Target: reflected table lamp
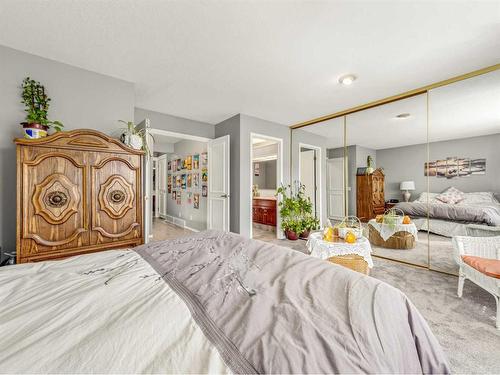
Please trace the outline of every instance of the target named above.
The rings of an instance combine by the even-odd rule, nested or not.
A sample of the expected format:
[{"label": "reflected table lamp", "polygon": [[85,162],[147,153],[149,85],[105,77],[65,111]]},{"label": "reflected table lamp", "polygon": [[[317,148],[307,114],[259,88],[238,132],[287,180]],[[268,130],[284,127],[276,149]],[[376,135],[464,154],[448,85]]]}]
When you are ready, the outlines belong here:
[{"label": "reflected table lamp", "polygon": [[400,183],[400,190],[404,192],[403,195],[405,202],[409,202],[411,195],[410,191],[416,190],[415,189],[415,185],[414,181],[404,181]]}]

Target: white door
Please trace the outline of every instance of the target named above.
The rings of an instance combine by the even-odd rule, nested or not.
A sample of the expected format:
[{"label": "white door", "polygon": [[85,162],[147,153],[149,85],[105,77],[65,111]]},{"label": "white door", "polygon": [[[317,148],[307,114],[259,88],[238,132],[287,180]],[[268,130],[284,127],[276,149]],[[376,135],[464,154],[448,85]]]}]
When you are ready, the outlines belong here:
[{"label": "white door", "polygon": [[208,207],[207,228],[226,231],[229,231],[230,223],[230,198],[229,194],[230,190],[230,136],[228,135],[208,141]]},{"label": "white door", "polygon": [[159,213],[160,217],[165,217],[167,214],[167,155],[163,155],[158,157],[157,168],[156,172],[158,173],[156,177],[158,181],[157,183],[158,189],[156,194]]},{"label": "white door", "polygon": [[147,118],[136,126],[140,129],[145,129],[145,139],[147,143],[149,152],[146,152],[143,158],[143,176],[142,180],[143,204],[143,220],[144,240],[147,244],[152,238],[152,227],[153,211],[151,195],[152,197],[152,154],[154,147],[154,143],[153,139],[149,133],[150,129],[150,120]]},{"label": "white door", "polygon": [[344,166],[344,158],[327,159],[327,210],[329,218],[340,219],[345,216],[345,199]]}]

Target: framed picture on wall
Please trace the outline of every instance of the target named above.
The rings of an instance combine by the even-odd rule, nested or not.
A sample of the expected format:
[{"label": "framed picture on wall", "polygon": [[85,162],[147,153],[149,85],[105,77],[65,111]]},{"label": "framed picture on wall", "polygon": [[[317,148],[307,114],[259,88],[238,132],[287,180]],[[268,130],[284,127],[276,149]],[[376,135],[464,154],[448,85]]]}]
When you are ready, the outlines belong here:
[{"label": "framed picture on wall", "polygon": [[177,171],[181,171],[182,169],[182,161],[181,159],[177,159],[176,161],[177,167]]},{"label": "framed picture on wall", "polygon": [[202,197],[207,197],[208,193],[208,189],[207,185],[203,185],[202,188]]},{"label": "framed picture on wall", "polygon": [[486,172],[486,159],[482,158],[483,159],[472,159],[471,162],[471,174],[478,175],[484,175]]},{"label": "framed picture on wall", "polygon": [[201,165],[202,167],[206,167],[208,164],[208,154],[205,152],[201,154]]},{"label": "framed picture on wall", "polygon": [[181,191],[178,191],[176,195],[176,201],[177,205],[181,205],[182,203],[181,194],[182,196]]},{"label": "framed picture on wall", "polygon": [[185,160],[186,169],[188,170],[192,170],[192,156],[190,155],[188,155]]},{"label": "framed picture on wall", "polygon": [[202,182],[205,183],[208,181],[208,173],[207,168],[203,168],[202,171]]},{"label": "framed picture on wall", "polygon": [[176,200],[176,191],[174,191],[176,190],[172,191],[172,195],[171,196],[172,200]]},{"label": "framed picture on wall", "polygon": [[193,206],[195,209],[199,209],[199,202],[200,198],[199,193],[194,193],[193,198]]},{"label": "framed picture on wall", "polygon": [[199,188],[199,174],[200,173],[196,172],[192,174],[192,184],[193,188]]},{"label": "framed picture on wall", "polygon": [[170,171],[171,171],[171,161],[168,161],[167,166],[167,170]]},{"label": "framed picture on wall", "polygon": [[192,199],[193,193],[189,192],[188,194],[187,192],[187,204],[191,204],[192,203]]},{"label": "framed picture on wall", "polygon": [[190,173],[188,174],[187,175],[187,188],[191,188],[192,186],[192,174]]},{"label": "framed picture on wall", "polygon": [[181,181],[181,187],[182,189],[186,189],[187,185],[187,176],[186,174],[182,174]]},{"label": "framed picture on wall", "polygon": [[195,154],[194,156],[193,154],[193,169],[199,169],[200,156],[199,154]]},{"label": "framed picture on wall", "polygon": [[182,180],[181,175],[177,175],[175,176],[176,180],[176,184],[175,185],[177,189],[181,188],[182,184]]}]

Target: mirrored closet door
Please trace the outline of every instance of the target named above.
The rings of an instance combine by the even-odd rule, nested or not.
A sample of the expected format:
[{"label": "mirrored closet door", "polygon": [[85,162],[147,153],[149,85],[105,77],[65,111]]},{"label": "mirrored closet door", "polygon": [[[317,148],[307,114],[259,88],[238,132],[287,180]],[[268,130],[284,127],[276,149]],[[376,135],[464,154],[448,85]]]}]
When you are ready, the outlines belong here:
[{"label": "mirrored closet door", "polygon": [[429,91],[429,162],[425,167],[424,173],[429,179],[429,224],[430,269],[455,274],[459,272],[454,258],[452,236],[458,235],[479,236],[500,235],[500,205],[499,201],[500,187],[500,71],[495,71],[437,88]]},{"label": "mirrored closet door", "polygon": [[346,146],[349,157],[348,170],[350,192],[349,215],[355,215],[361,220],[365,236],[369,239],[374,255],[426,267],[428,263],[427,203],[425,199],[427,184],[422,172],[422,167],[427,159],[427,105],[426,94],[423,94],[347,115]]}]

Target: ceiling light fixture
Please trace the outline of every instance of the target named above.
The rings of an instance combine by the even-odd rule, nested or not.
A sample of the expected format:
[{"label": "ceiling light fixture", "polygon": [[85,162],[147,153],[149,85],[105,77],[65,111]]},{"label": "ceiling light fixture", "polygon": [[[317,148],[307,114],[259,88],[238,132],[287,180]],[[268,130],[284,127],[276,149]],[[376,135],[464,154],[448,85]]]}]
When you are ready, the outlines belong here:
[{"label": "ceiling light fixture", "polygon": [[411,116],[410,113],[403,113],[396,115],[395,118],[400,119],[406,119],[410,117]]},{"label": "ceiling light fixture", "polygon": [[338,80],[339,83],[346,86],[351,85],[357,78],[356,76],[352,74],[348,74],[348,75],[341,76]]}]

